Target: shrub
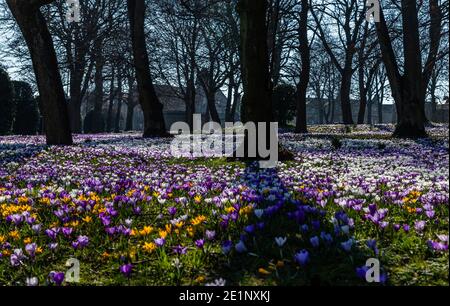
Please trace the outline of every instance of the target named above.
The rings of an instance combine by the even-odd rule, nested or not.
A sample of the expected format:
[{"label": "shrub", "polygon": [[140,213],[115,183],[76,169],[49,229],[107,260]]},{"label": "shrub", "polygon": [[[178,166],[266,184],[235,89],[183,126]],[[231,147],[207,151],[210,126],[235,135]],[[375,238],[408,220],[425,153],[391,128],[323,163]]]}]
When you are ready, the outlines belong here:
[{"label": "shrub", "polygon": [[40,116],[39,115],[38,104],[36,100],[33,96],[32,89],[28,83],[19,81],[13,81],[14,95],[14,101],[16,105],[16,112],[13,126],[13,130],[14,134],[21,135],[33,135],[37,133]]},{"label": "shrub", "polygon": [[0,67],[0,135],[3,135],[11,133],[14,118],[15,110],[15,104],[13,98],[13,88],[8,75],[7,72]]}]

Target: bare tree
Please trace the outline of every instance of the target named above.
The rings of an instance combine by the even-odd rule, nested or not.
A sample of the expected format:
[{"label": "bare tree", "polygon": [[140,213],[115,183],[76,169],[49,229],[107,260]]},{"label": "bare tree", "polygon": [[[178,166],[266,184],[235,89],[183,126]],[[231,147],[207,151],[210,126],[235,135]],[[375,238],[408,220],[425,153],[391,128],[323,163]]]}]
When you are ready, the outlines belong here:
[{"label": "bare tree", "polygon": [[145,32],[144,28],[145,14],[145,0],[127,0],[132,41],[134,62],[135,65],[139,96],[139,100],[144,114],[144,137],[161,136],[167,135],[163,113],[163,107],[156,94],[149,68],[149,60],[145,40]]},{"label": "bare tree", "polygon": [[432,71],[434,67],[439,46],[439,42],[441,30],[441,12],[437,0],[430,0],[430,16],[431,20],[430,33],[430,37],[435,40],[430,45],[428,56],[424,68],[422,66],[422,61],[420,45],[418,11],[415,0],[401,0],[401,8],[403,36],[403,58],[404,56],[403,74],[401,74],[398,62],[392,44],[384,12],[382,7],[380,13],[380,22],[376,24],[377,34],[381,50],[384,65],[386,69],[388,79],[390,84],[392,95],[395,100],[398,120],[394,134],[397,137],[426,137],[425,124],[427,121],[424,107],[426,90]]},{"label": "bare tree", "polygon": [[68,111],[62,82],[59,70],[57,58],[52,39],[45,20],[40,10],[41,6],[49,4],[54,0],[7,0],[8,5],[22,32],[30,52],[38,86],[42,107],[41,112],[44,118],[47,144],[54,145],[64,144],[68,145],[72,144],[72,139]]}]

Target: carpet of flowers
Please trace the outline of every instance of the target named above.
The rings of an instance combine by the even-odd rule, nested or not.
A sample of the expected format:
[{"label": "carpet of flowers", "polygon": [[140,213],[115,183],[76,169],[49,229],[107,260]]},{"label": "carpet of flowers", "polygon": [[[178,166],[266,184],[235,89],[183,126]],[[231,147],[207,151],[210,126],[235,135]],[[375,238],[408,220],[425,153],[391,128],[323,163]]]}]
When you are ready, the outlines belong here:
[{"label": "carpet of flowers", "polygon": [[170,139],[141,139],[138,134],[76,135],[74,147],[47,147],[43,137],[8,136],[0,137],[0,285],[71,285],[65,277],[67,259],[76,258],[80,263],[80,284],[101,285],[119,284],[132,285],[300,285],[305,284],[366,285],[367,258],[378,258],[381,263],[381,283],[396,285],[448,284],[449,166],[448,125],[429,128],[429,140],[394,140],[389,137],[393,126],[346,128],[339,126],[312,127],[310,135],[281,134],[282,144],[295,153],[294,161],[280,162],[276,169],[256,169],[253,165],[216,158],[173,158],[170,153]]}]

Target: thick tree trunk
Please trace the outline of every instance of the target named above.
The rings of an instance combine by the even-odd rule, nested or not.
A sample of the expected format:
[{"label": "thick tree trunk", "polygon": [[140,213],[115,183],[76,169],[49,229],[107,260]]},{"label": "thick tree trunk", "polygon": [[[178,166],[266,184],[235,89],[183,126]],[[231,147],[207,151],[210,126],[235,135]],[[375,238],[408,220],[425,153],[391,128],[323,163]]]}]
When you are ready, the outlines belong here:
[{"label": "thick tree trunk", "polygon": [[404,76],[400,75],[397,62],[390,38],[385,18],[382,9],[380,12],[380,22],[376,24],[377,33],[382,55],[391,89],[396,105],[397,115],[397,124],[394,133],[394,137],[407,138],[427,137],[425,127],[426,119],[424,107],[423,81],[420,46],[418,28],[418,15],[415,0],[401,0],[402,13],[403,41],[404,57],[405,61],[404,66]]},{"label": "thick tree trunk", "polygon": [[[267,6],[267,1],[240,0],[238,10],[240,15],[241,49],[241,66],[243,79],[244,95],[242,102],[241,113],[243,123],[252,122],[258,127],[258,123],[265,123],[266,127],[265,131],[257,128],[257,135],[252,135],[245,137],[244,144],[244,151],[247,158],[251,158],[248,154],[248,137],[256,137],[257,148],[258,146],[258,134],[265,133],[266,137],[270,135],[269,131],[270,123],[273,119],[271,96],[271,79],[269,69],[269,58],[267,44],[267,26],[266,22]],[[257,150],[256,159],[261,159]],[[269,143],[267,138],[266,144]]]},{"label": "thick tree trunk", "polygon": [[144,26],[145,20],[145,0],[127,0],[133,51],[134,63],[136,71],[136,76],[138,85],[139,99],[144,115],[144,130],[143,137],[162,136],[167,136],[163,112],[163,106],[159,101],[154,88],[153,82],[149,68],[149,60],[146,47]]},{"label": "thick tree trunk", "polygon": [[308,30],[307,26],[308,12],[309,9],[308,4],[308,0],[302,0],[302,9],[300,15],[299,38],[300,42],[301,70],[300,76],[300,80],[297,86],[297,109],[296,124],[295,133],[307,133],[307,121],[306,98],[310,75],[310,52],[308,40]]},{"label": "thick tree trunk", "polygon": [[43,115],[45,123],[45,131],[47,144],[52,145],[68,145],[72,144],[72,139],[70,127],[70,120],[68,112],[68,106],[66,101],[53,42],[45,20],[39,10],[40,6],[54,2],[49,0],[34,1],[14,0],[7,0],[8,5],[22,32],[30,52],[42,104],[41,112]]},{"label": "thick tree trunk", "polygon": [[239,3],[239,9],[241,20],[241,56],[243,75],[244,96],[242,108],[243,108],[244,121],[269,123],[272,119],[272,114],[270,84],[269,63],[267,44],[267,32],[266,19],[267,1],[261,1],[241,0]]}]

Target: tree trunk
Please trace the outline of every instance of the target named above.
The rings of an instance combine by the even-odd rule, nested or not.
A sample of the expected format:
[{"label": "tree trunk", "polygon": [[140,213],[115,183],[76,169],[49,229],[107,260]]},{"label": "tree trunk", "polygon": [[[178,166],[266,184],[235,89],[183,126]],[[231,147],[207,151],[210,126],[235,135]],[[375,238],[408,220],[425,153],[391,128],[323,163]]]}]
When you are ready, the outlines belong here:
[{"label": "tree trunk", "polygon": [[225,115],[225,121],[228,122],[232,122],[233,120],[231,115],[231,111],[233,99],[233,94],[234,82],[234,77],[230,72],[229,78],[229,82],[227,90],[227,101]]},{"label": "tree trunk", "polygon": [[133,130],[133,124],[134,110],[136,106],[136,104],[134,100],[134,95],[133,86],[134,80],[132,77],[128,77],[128,90],[127,107],[126,126],[124,130],[129,131]]},{"label": "tree trunk", "polygon": [[192,79],[188,81],[188,83],[187,88],[185,96],[186,110],[186,121],[190,128],[192,132],[193,130],[193,115],[195,114],[196,110],[195,99],[196,101],[196,94],[195,83],[193,79]]},{"label": "tree trunk", "polygon": [[127,0],[131,34],[132,38],[132,46],[139,96],[139,101],[142,107],[144,118],[144,130],[143,137],[162,136],[167,136],[163,112],[163,106],[159,101],[154,88],[153,82],[149,68],[149,60],[146,47],[144,26],[145,20],[145,0]]},{"label": "tree trunk", "polygon": [[426,119],[424,107],[423,82],[419,36],[417,7],[414,0],[401,0],[402,15],[403,41],[404,57],[405,61],[404,66],[404,76],[400,75],[397,62],[390,38],[385,18],[382,10],[380,8],[380,22],[376,24],[377,34],[391,90],[396,104],[397,116],[397,124],[394,133],[394,137],[409,138],[426,137],[425,125]]},{"label": "tree trunk", "polygon": [[342,111],[342,119],[344,124],[349,125],[354,124],[351,105],[350,98],[351,81],[352,75],[352,71],[351,64],[347,65],[342,74],[341,84],[340,91],[340,99]]},{"label": "tree trunk", "polygon": [[[111,132],[112,130],[112,117],[114,101],[116,95],[114,87],[115,71],[114,67],[112,67],[112,73],[110,85],[109,100],[108,110],[107,117],[107,126],[106,128],[107,132]],[[120,74],[120,70],[118,73]]]},{"label": "tree trunk", "polygon": [[269,63],[266,37],[267,37],[266,15],[267,7],[266,1],[261,1],[241,0],[239,9],[241,20],[241,56],[243,75],[243,82],[244,92],[243,105],[244,121],[270,123],[272,119],[272,114],[270,84]]},{"label": "tree trunk", "polygon": [[218,123],[221,124],[221,121],[217,110],[215,96],[215,92],[212,92],[208,91],[208,92],[206,95],[209,112],[210,115],[212,120],[213,121]]},{"label": "tree trunk", "polygon": [[230,115],[232,122],[235,122],[236,112],[236,111],[241,100],[241,97],[239,91],[239,87],[236,83],[233,89],[233,103],[231,109]]},{"label": "tree trunk", "polygon": [[52,38],[48,30],[46,22],[39,9],[43,5],[54,2],[47,0],[36,1],[13,0],[7,0],[8,5],[22,32],[30,52],[42,104],[41,112],[45,122],[45,131],[47,144],[52,145],[68,145],[72,144],[72,140],[68,108],[60,75],[58,65],[56,54],[53,44]]},{"label": "tree trunk", "polygon": [[120,75],[119,74],[118,81],[118,88],[117,103],[117,107],[114,124],[114,132],[116,133],[120,132],[120,127],[121,111],[123,103],[122,83],[122,80]]},{"label": "tree trunk", "polygon": [[297,109],[296,124],[295,133],[307,133],[307,127],[306,98],[310,75],[310,53],[308,39],[308,30],[307,26],[308,12],[309,9],[308,4],[308,0],[302,0],[302,9],[300,15],[299,37],[300,43],[300,48],[301,64],[302,66],[300,76],[300,80],[297,86]]},{"label": "tree trunk", "polygon": [[82,131],[81,105],[82,101],[82,95],[81,91],[82,81],[82,76],[79,72],[75,70],[70,72],[70,104],[69,108],[70,110],[70,114],[71,128],[74,133],[81,133]]},{"label": "tree trunk", "polygon": [[[263,131],[257,128],[257,135],[252,135],[249,137],[256,137],[257,148],[258,146],[258,135],[265,132],[266,138],[270,135],[269,131],[270,123],[273,119],[271,96],[271,79],[269,69],[269,58],[267,44],[267,26],[266,21],[267,5],[267,1],[240,0],[238,9],[240,17],[241,47],[241,65],[243,80],[244,94],[241,111],[242,115],[242,119],[243,123],[252,122],[258,127],[258,123],[266,123],[266,130]],[[248,134],[244,141],[244,151],[247,158],[249,158],[248,153]],[[257,150],[256,158],[261,159]],[[267,138],[266,144],[269,143]]]}]

